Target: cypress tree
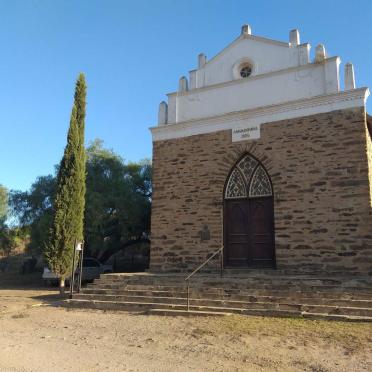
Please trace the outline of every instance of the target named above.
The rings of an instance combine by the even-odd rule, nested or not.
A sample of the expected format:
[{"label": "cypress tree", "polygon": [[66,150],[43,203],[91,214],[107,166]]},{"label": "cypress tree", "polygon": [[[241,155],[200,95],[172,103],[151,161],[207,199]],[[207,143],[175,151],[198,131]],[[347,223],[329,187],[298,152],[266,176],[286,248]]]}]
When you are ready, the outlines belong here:
[{"label": "cypress tree", "polygon": [[86,157],[84,145],[85,118],[86,102],[86,86],[84,74],[80,74],[77,80],[75,89],[74,102],[72,110],[67,138],[67,144],[65,148],[63,157],[60,164],[57,177],[57,189],[54,204],[54,213],[53,224],[50,233],[50,238],[44,252],[46,260],[51,271],[60,276],[60,290],[64,291],[65,278],[70,274],[73,259],[75,238],[79,241],[83,241],[84,210],[85,206],[86,176]]}]

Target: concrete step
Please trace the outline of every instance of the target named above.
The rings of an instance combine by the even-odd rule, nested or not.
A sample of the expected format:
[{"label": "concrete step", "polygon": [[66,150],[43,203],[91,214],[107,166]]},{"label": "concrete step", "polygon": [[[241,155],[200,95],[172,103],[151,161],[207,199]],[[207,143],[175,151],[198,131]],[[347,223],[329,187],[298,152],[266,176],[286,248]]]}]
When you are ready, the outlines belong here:
[{"label": "concrete step", "polygon": [[[189,282],[191,286],[225,287],[227,286],[231,288],[245,288],[253,286],[259,288],[273,287],[284,288],[287,286],[295,287],[314,288],[318,287],[325,288],[346,288],[372,291],[372,286],[362,285],[356,285],[354,282],[347,285],[338,281],[333,281],[329,280],[325,281],[319,280],[309,280],[305,281],[301,280],[263,280],[255,279],[235,280],[231,279],[219,280],[193,280]],[[146,281],[122,281],[100,280],[96,280],[95,285],[117,286],[115,287],[131,285],[165,286],[165,285],[177,287],[187,286],[187,282],[183,281],[166,281],[162,280]]]},{"label": "concrete step", "polygon": [[340,315],[370,317],[372,318],[372,308],[363,308],[344,306],[338,306],[316,305],[311,305],[303,304],[301,307],[301,311],[308,313],[315,313],[333,315]]},{"label": "concrete step", "polygon": [[188,291],[178,291],[178,292],[162,290],[150,290],[144,289],[140,290],[120,289],[105,289],[92,287],[90,288],[83,288],[81,293],[92,294],[113,294],[124,295],[153,296],[172,297],[177,295],[182,296],[186,296]]},{"label": "concrete step", "polygon": [[[225,284],[237,286],[253,284],[282,285],[289,285],[322,286],[327,285],[331,286],[357,288],[366,288],[372,291],[372,278],[326,278],[295,276],[259,276],[259,275],[244,277],[221,277],[214,275],[199,275],[192,278],[191,282],[194,285],[205,284],[219,286]],[[169,284],[179,286],[185,285],[185,276],[160,276],[139,275],[130,277],[110,274],[102,276],[96,283],[112,285],[127,284],[131,284],[164,285]]]},{"label": "concrete step", "polygon": [[[297,297],[298,298],[267,296],[239,296],[239,298],[232,296],[226,296],[222,297],[210,296],[206,297],[201,294],[198,296],[191,296],[190,301],[196,304],[199,302],[206,305],[214,304],[227,303],[233,306],[245,306],[245,304],[257,304],[261,303],[299,305],[320,305],[344,307],[349,307],[364,308],[372,310],[372,300],[333,299]],[[166,302],[184,304],[187,299],[187,293],[178,293],[176,297],[173,293],[166,292],[154,294],[154,293],[123,291],[121,294],[111,290],[111,293],[95,291],[99,293],[89,293],[83,292],[80,294],[75,294],[74,298],[80,299],[99,300],[124,301],[130,301],[147,302],[150,298],[154,302]]]},{"label": "concrete step", "polygon": [[[198,307],[201,306],[218,308],[216,307],[247,309],[275,309],[296,310],[301,311],[301,305],[297,304],[282,304],[270,302],[253,302],[231,301],[216,299],[190,299],[190,305]],[[80,294],[74,295],[74,299],[78,299],[96,301],[123,302],[150,303],[155,303],[168,304],[169,306],[178,305],[186,306],[187,302],[187,298],[168,297],[126,296],[104,295],[89,295]]]},{"label": "concrete step", "polygon": [[[291,276],[265,271],[261,272],[226,272],[229,276],[220,277],[216,275],[201,275],[194,278],[190,284],[190,312],[200,313],[233,313],[246,315],[306,317],[315,319],[319,318],[345,320],[368,321],[372,318],[372,278],[329,278],[310,276]],[[140,274],[112,274],[102,275],[100,279],[84,288],[80,294],[76,294],[73,300],[66,301],[68,306],[75,307],[141,312],[184,315],[187,308],[187,284],[184,279],[186,275],[156,275],[149,273]]]},{"label": "concrete step", "polygon": [[[257,280],[253,281],[252,280],[236,281],[231,280],[227,281],[211,281],[190,281],[190,286],[195,287],[203,286],[201,287],[240,288],[250,288],[254,287],[261,288],[276,288],[294,287],[305,288],[315,288],[319,287],[324,288],[346,288],[372,291],[372,286],[360,286],[346,285],[336,282],[306,281],[308,282],[298,281],[261,281]],[[137,282],[133,281],[124,283],[118,282],[109,282],[103,281],[96,284],[109,285],[135,285],[162,286],[167,285],[177,287],[187,286],[187,282],[183,281],[179,282],[170,282],[172,281],[165,282],[161,281],[147,282]]]},{"label": "concrete step", "polygon": [[[348,304],[345,306],[340,306],[328,304],[317,304],[302,302],[289,302],[285,300],[283,302],[277,301],[278,302],[240,301],[213,299],[198,299],[190,298],[190,306],[203,307],[243,309],[287,310],[296,311],[304,311],[312,313],[318,313],[361,316],[372,316],[372,308],[351,306]],[[173,297],[129,296],[111,295],[101,295],[77,294],[73,298],[84,300],[128,303],[155,303],[166,304],[170,306],[178,305],[185,306],[187,302],[187,298]]]},{"label": "concrete step", "polygon": [[302,312],[302,316],[306,319],[319,320],[325,319],[329,320],[340,321],[361,322],[372,322],[372,317],[360,316],[345,315],[329,314],[316,313]]},{"label": "concrete step", "polygon": [[[102,310],[130,311],[145,312],[152,309],[179,310],[188,310],[186,305],[164,303],[144,302],[129,302],[107,301],[75,299],[65,301],[67,307],[82,308],[88,308]],[[250,309],[227,307],[200,306],[190,305],[190,310],[195,311],[217,312],[228,313],[235,313],[245,315],[254,315],[286,317],[291,317],[300,316],[301,312],[297,310],[277,309],[266,309],[262,308],[256,309]]]},{"label": "concrete step", "polygon": [[[280,309],[248,309],[221,307],[201,306],[191,305],[189,310],[193,311],[210,313],[232,313],[244,315],[281,317],[302,317],[312,319],[321,319],[366,322],[372,322],[372,316],[339,313],[325,312],[323,308],[314,309],[321,312],[314,312],[313,309],[307,309],[313,311],[303,311]],[[118,302],[112,301],[94,301],[78,299],[66,300],[66,306],[76,308],[86,308],[102,310],[128,311],[146,313],[152,312],[157,313],[163,312],[163,315],[167,315],[168,311],[179,311],[179,315],[183,312],[187,311],[187,307],[183,305],[174,305],[159,303]]]},{"label": "concrete step", "polygon": [[129,289],[134,290],[138,289],[140,290],[146,288],[146,289],[155,290],[161,290],[172,291],[177,292],[181,290],[186,290],[187,286],[185,285],[181,286],[159,285],[155,285],[139,284],[137,285],[129,284],[122,286],[120,285],[108,284],[92,283],[87,286],[87,288],[109,289],[115,289],[119,290],[122,289]]},{"label": "concrete step", "polygon": [[[223,299],[228,299],[245,300],[246,298],[257,297],[288,298],[296,299],[305,298],[341,300],[349,301],[349,300],[372,301],[372,295],[364,293],[351,293],[339,292],[333,293],[310,291],[294,291],[287,290],[283,291],[267,290],[255,290],[253,289],[244,291],[236,290],[220,289],[198,288],[190,288],[190,296],[197,298],[201,297],[206,298],[216,298],[216,296]],[[184,297],[188,294],[185,288],[174,291],[149,289],[148,286],[141,286],[140,289],[128,289],[122,288],[118,289],[110,288],[109,289],[92,286],[94,287],[83,288],[83,293],[92,294],[108,294],[150,296],[173,297],[175,296]]]},{"label": "concrete step", "polygon": [[[370,292],[365,289],[344,288],[336,286],[324,286],[310,287],[290,286],[286,286],[248,287],[243,288],[221,287],[197,286],[190,287],[190,291],[193,293],[200,292],[218,295],[231,294],[243,294],[252,295],[250,294],[261,295],[275,293],[280,295],[281,291],[285,297],[285,293],[294,293],[298,294],[303,293],[308,293],[310,298],[314,292],[318,294],[323,293],[328,297],[331,292],[336,297],[348,295],[360,298],[372,298],[372,291]],[[95,284],[87,287],[87,289],[110,290],[115,290],[119,291],[124,290],[131,290],[164,291],[178,293],[187,291],[187,286],[152,285],[143,284],[141,285],[137,285],[129,284],[125,286],[110,285],[104,284]]]},{"label": "concrete step", "polygon": [[[372,284],[372,276],[357,276],[331,275],[318,274],[320,275],[308,274],[287,274],[278,270],[265,270],[264,272],[258,269],[246,270],[248,269],[225,269],[222,278],[219,274],[219,272],[213,273],[206,273],[200,272],[193,276],[191,280],[222,280],[233,278],[234,280],[239,279],[284,280],[312,280],[331,281],[341,283],[355,282]],[[102,274],[100,279],[107,280],[126,280],[133,281],[138,280],[142,282],[148,281],[161,280],[168,282],[173,281],[181,281],[185,279],[189,273],[169,273],[165,274],[155,273],[120,273]]]},{"label": "concrete step", "polygon": [[151,309],[147,311],[148,316],[149,315],[170,316],[185,316],[183,317],[190,316],[202,316],[206,317],[211,316],[230,316],[233,314],[231,313],[218,312],[202,311],[196,311],[192,310],[188,311],[187,310],[165,309]]}]

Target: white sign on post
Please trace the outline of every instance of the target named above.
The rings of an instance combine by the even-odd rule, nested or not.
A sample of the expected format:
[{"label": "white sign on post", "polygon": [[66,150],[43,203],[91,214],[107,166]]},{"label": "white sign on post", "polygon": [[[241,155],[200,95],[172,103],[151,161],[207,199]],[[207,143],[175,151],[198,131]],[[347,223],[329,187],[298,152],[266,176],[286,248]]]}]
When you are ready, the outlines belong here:
[{"label": "white sign on post", "polygon": [[258,124],[255,124],[251,125],[243,125],[232,129],[232,142],[234,142],[253,139],[259,139],[260,137],[260,125]]}]

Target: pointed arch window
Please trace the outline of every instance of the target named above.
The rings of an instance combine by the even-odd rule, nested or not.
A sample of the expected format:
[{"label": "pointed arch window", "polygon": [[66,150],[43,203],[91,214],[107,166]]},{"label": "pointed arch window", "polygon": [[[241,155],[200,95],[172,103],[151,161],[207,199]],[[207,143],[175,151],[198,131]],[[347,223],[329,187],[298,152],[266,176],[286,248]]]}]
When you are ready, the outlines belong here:
[{"label": "pointed arch window", "polygon": [[266,172],[261,165],[256,168],[256,169],[250,183],[249,192],[249,197],[259,197],[270,196],[272,195],[272,191],[270,181],[268,176]]},{"label": "pointed arch window", "polygon": [[272,196],[272,189],[269,177],[263,166],[255,159],[249,155],[247,155],[240,160],[231,173],[227,183],[225,194],[225,199],[245,198],[249,197],[251,198]]},{"label": "pointed arch window", "polygon": [[241,173],[240,172],[236,167],[232,172],[229,178],[229,180],[226,189],[226,197],[229,198],[246,198],[247,196],[247,191],[245,183]]},{"label": "pointed arch window", "polygon": [[237,166],[242,173],[244,177],[246,184],[248,184],[255,169],[258,163],[256,160],[249,156],[245,156],[238,164]]}]

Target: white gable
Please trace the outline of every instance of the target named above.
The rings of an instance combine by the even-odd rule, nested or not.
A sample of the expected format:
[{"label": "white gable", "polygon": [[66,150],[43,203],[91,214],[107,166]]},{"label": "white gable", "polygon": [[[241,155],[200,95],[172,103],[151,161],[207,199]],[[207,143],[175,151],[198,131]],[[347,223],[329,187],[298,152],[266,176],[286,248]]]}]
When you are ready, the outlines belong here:
[{"label": "white gable", "polygon": [[310,44],[300,44],[298,30],[293,30],[290,34],[290,42],[286,43],[251,35],[249,26],[243,26],[241,35],[212,59],[208,62],[203,54],[199,55],[199,68],[190,72],[189,81],[184,76],[180,80],[178,92],[168,94],[168,104],[162,101],[159,113],[159,128],[152,128],[153,139],[171,138],[215,131],[219,128],[232,128],[243,116],[245,121],[250,121],[259,124],[264,122],[309,115],[320,112],[326,112],[338,109],[363,105],[369,93],[367,89],[355,90],[353,65],[345,64],[345,88],[347,92],[340,92],[339,75],[340,57],[327,57],[324,46],[318,44],[314,62],[310,62]]},{"label": "white gable", "polygon": [[[301,65],[309,62],[309,45],[307,44],[293,46],[288,43],[278,42],[250,35],[242,34],[240,37],[202,67],[196,70],[190,72],[190,89],[197,88],[230,81],[242,78],[237,74],[239,66],[245,62],[249,63],[252,68],[252,76],[263,74]],[[192,76],[196,74],[195,84],[193,84]]]}]

